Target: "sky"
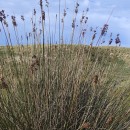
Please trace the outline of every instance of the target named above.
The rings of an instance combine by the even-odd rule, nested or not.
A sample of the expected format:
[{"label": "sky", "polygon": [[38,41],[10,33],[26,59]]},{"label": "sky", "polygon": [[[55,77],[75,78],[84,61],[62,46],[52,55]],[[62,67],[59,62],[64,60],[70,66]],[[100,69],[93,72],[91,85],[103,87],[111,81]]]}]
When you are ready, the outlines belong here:
[{"label": "sky", "polygon": [[[79,5],[79,12],[77,18],[78,19],[80,19],[83,10],[85,10],[89,7],[89,11],[87,15],[88,17],[88,21],[87,26],[89,29],[92,25],[93,28],[102,28],[104,24],[108,21],[109,28],[108,32],[111,33],[112,31],[113,35],[113,39],[118,34],[120,34],[121,44],[121,46],[126,47],[130,47],[130,32],[129,34],[130,28],[130,0],[61,0],[61,18],[65,7],[67,10],[67,15],[65,19],[64,36],[67,40],[69,34],[70,36],[71,34],[71,29],[72,31],[71,24],[74,10],[76,2],[78,1]],[[38,13],[39,11],[40,12],[39,4],[39,0],[0,0],[0,10],[5,10],[5,13],[10,15],[9,18],[12,14],[16,16],[18,25],[20,25],[19,27],[19,31],[24,34],[22,22],[20,18],[21,15],[25,15],[24,16],[26,20],[26,30],[27,31],[32,27],[30,26],[29,28],[30,23],[30,19],[32,16],[33,9],[35,8]],[[51,28],[52,29],[54,34],[55,22],[55,15],[58,14],[58,1],[60,0],[48,0],[49,4],[49,13],[51,21],[50,24]],[[0,32],[0,44],[2,44],[1,40],[2,41],[4,41],[4,34]],[[47,17],[46,19],[46,23],[48,26],[49,22],[49,17]],[[45,12],[47,11],[47,7],[45,7]],[[40,15],[37,13],[37,19]],[[91,34],[89,32],[88,36],[90,37]],[[43,4],[45,4],[45,0],[43,0]],[[109,40],[108,35],[106,39],[107,40]],[[0,26],[0,30],[2,28],[1,24]],[[49,28],[50,27],[46,26],[46,31],[48,27]],[[11,22],[9,19],[9,23]]]}]

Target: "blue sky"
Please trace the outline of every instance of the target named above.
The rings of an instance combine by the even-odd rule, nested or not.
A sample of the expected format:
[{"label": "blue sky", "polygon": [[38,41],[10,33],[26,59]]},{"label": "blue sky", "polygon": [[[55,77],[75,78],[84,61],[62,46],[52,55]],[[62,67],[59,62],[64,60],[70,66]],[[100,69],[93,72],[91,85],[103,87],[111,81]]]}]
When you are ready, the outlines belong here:
[{"label": "blue sky", "polygon": [[[116,37],[116,34],[120,33],[120,37],[122,45],[122,46],[129,47],[130,47],[130,32],[129,34],[130,28],[130,0],[79,0],[78,3],[80,4],[79,9],[79,13],[77,17],[78,19],[82,15],[82,11],[89,7],[88,18],[89,16],[88,23],[88,27],[92,27],[91,26],[95,28],[97,27],[101,28],[106,22],[111,13],[112,9],[114,9],[113,13],[109,21],[109,33],[113,32],[113,36]],[[26,29],[28,32],[29,28],[29,21],[32,14],[33,9],[36,8],[37,12],[40,12],[39,4],[39,0],[0,0],[0,10],[4,9],[6,13],[11,15],[15,15],[17,19],[18,25],[20,25],[20,32],[24,31],[23,30],[22,25],[21,27],[22,21],[20,20],[20,16],[23,15],[25,16],[25,19],[28,19],[26,25]],[[66,35],[70,34],[71,29],[71,25],[74,8],[75,4],[77,0],[66,0],[67,15],[66,19],[64,20],[66,21],[65,26],[65,30],[64,34],[67,39],[68,36]],[[50,12],[51,23],[50,23],[52,30],[54,30],[55,20],[55,16],[58,12],[58,1],[60,0],[49,0]],[[63,10],[65,7],[65,0],[61,0],[61,12],[63,12]],[[0,34],[1,35],[0,38],[2,39],[3,34]],[[44,0],[43,1],[43,3],[45,3]],[[46,7],[45,10],[47,10]],[[38,14],[37,17],[39,17]],[[48,19],[47,22],[48,24]],[[1,25],[0,27],[1,29]],[[1,41],[0,43],[1,45]]]}]

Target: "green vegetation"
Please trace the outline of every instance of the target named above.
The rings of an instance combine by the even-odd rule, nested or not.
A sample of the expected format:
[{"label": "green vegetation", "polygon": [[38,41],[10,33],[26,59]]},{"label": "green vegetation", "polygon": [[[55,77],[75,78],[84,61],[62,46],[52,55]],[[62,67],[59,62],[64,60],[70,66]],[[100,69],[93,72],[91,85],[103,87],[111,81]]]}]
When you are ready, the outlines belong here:
[{"label": "green vegetation", "polygon": [[[45,45],[44,30],[45,14],[44,16],[42,1],[40,2],[42,21],[42,32],[41,37],[43,38],[42,45],[40,42],[36,42],[39,37],[33,28],[32,34],[36,37],[32,37],[33,41],[35,41],[33,45],[26,45],[24,46],[20,44],[16,46],[11,45],[10,35],[6,31],[5,33],[8,43],[8,45],[4,47],[0,47],[0,115],[0,130],[86,130],[127,130],[130,126],[130,103],[129,105],[130,97],[129,98],[130,91],[129,81],[130,71],[130,63],[128,58],[129,56],[129,49],[116,47],[108,47],[93,46],[94,41],[95,29],[93,32],[92,40],[90,45],[84,45],[80,42],[84,40],[84,37],[79,37],[79,44],[73,44],[75,28],[73,20],[72,23],[72,35],[70,44],[65,44],[61,43],[54,45],[50,39]],[[17,30],[16,22],[14,17],[12,17],[14,28]],[[3,29],[8,28],[4,23],[4,19],[1,15],[2,21]],[[98,41],[104,37],[104,27]],[[78,3],[76,3],[76,9],[78,9]],[[16,35],[17,43],[18,41],[18,36]],[[116,35],[118,39],[120,35]],[[120,43],[116,40],[116,44]],[[64,38],[62,36],[62,43]],[[106,24],[105,26],[105,32],[106,30]],[[76,15],[77,11],[75,11]]]}]

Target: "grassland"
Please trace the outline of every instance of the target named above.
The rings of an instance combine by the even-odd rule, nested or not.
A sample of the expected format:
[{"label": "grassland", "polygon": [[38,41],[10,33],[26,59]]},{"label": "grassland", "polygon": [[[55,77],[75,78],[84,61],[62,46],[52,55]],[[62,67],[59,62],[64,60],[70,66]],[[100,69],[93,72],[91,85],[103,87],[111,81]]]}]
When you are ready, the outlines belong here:
[{"label": "grassland", "polygon": [[[72,21],[72,30],[69,43],[63,42],[65,41],[64,34],[64,21],[67,14],[66,9],[64,9],[62,20],[59,14],[59,20],[57,24],[57,16],[56,14],[55,30],[59,36],[58,40],[54,37],[58,35],[56,34],[53,36],[47,34],[45,25],[46,19],[44,7],[42,0],[40,0],[40,8],[41,12],[40,17],[40,22],[36,20],[37,11],[34,9],[31,25],[31,32],[25,32],[22,38],[25,37],[26,45],[23,45],[23,41],[20,41],[17,22],[15,16],[11,16],[11,18],[17,45],[13,46],[12,42],[14,39],[9,31],[9,27],[4,10],[0,11],[0,20],[3,34],[5,34],[6,46],[0,47],[0,130],[128,130],[130,126],[130,70],[130,53],[128,48],[116,47],[122,44],[118,33],[115,39],[116,48],[111,46],[112,42],[112,34],[110,34],[110,41],[107,41],[108,47],[103,47],[104,39],[108,31],[108,25],[105,23],[96,41],[95,37],[97,36],[97,30],[91,28],[92,37],[89,38],[90,42],[85,45],[86,29],[88,17],[87,18],[88,9],[83,13],[79,22],[79,26],[76,26],[76,19],[78,12],[79,4],[76,3],[74,11],[74,18]],[[76,44],[73,43],[77,38],[74,33],[79,33],[79,38]],[[46,7],[48,10],[47,14],[49,15],[49,2],[46,0]],[[25,19],[22,14],[21,19],[25,27]],[[75,32],[77,27],[79,27],[79,32]],[[49,27],[49,34],[51,34],[51,27]],[[59,7],[60,9],[60,2]]]},{"label": "grassland", "polygon": [[[1,53],[0,57],[1,61],[1,95],[0,100],[2,109],[1,114],[1,123],[0,127],[3,129],[7,128],[12,130],[17,129],[41,130],[48,129],[66,130],[79,129],[83,129],[83,127],[91,129],[123,129],[125,123],[129,121],[129,117],[128,113],[129,107],[129,75],[130,75],[129,71],[130,69],[129,62],[124,58],[125,54],[128,55],[127,49],[110,47],[93,47],[78,45],[52,45],[45,47],[45,51],[44,58],[41,54],[42,48],[39,46],[36,47],[37,52],[34,51],[34,46],[30,46],[14,47],[5,47],[1,48]],[[9,125],[5,126],[5,121]],[[44,60],[44,66],[42,65]],[[121,122],[121,126],[119,125]]]}]

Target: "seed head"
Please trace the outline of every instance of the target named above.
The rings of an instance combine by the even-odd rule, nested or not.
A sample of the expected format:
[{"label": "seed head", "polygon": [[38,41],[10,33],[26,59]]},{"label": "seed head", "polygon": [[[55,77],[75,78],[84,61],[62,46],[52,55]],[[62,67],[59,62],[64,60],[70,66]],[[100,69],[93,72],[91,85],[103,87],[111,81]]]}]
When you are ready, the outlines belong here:
[{"label": "seed head", "polygon": [[46,4],[46,8],[47,7],[49,6],[49,2],[46,0],[45,0]]},{"label": "seed head", "polygon": [[34,56],[33,54],[32,59],[32,63],[30,68],[33,74],[36,70],[38,70],[38,66],[40,65],[40,62],[35,54]]},{"label": "seed head", "polygon": [[82,18],[83,19],[86,17],[83,15]]},{"label": "seed head", "polygon": [[62,24],[64,21],[63,17],[61,20]]},{"label": "seed head", "polygon": [[76,3],[76,7],[79,7],[79,3]]},{"label": "seed head", "polygon": [[92,40],[94,40],[96,36],[97,33],[95,31],[92,37]]},{"label": "seed head", "polygon": [[89,9],[89,8],[87,8],[86,10],[88,13]]},{"label": "seed head", "polygon": [[63,14],[65,18],[66,14],[67,14],[65,8],[64,10],[64,14]]},{"label": "seed head", "polygon": [[83,31],[82,34],[83,38],[85,34],[85,31]]},{"label": "seed head", "polygon": [[75,20],[73,20],[72,25],[73,30],[75,27]]},{"label": "seed head", "polygon": [[28,35],[26,35],[26,38],[28,42]]},{"label": "seed head", "polygon": [[1,22],[6,19],[6,17],[3,9],[1,12],[0,10],[0,22]]},{"label": "seed head", "polygon": [[104,26],[101,32],[102,37],[104,34],[105,36],[106,31],[107,33],[108,28],[108,24],[104,24]]},{"label": "seed head", "polygon": [[8,24],[6,20],[4,18],[4,24],[7,28],[8,26]]},{"label": "seed head", "polygon": [[17,26],[16,19],[16,17],[15,16],[11,16],[12,20],[12,22],[13,26]]},{"label": "seed head", "polygon": [[116,44],[121,43],[119,36],[119,34],[117,34],[117,36],[115,40],[115,42]]},{"label": "seed head", "polygon": [[45,20],[45,13],[46,12],[42,11],[42,20]]},{"label": "seed head", "polygon": [[36,15],[36,10],[34,8],[34,13],[32,14]]},{"label": "seed head", "polygon": [[113,41],[112,37],[109,42],[109,45],[111,45]]},{"label": "seed head", "polygon": [[42,29],[39,30],[41,36],[42,33]]},{"label": "seed head", "polygon": [[75,8],[75,12],[77,15],[78,11],[78,8]]},{"label": "seed head", "polygon": [[83,21],[83,19],[81,19],[80,22],[81,24]]},{"label": "seed head", "polygon": [[1,79],[2,88],[7,89],[8,87],[7,82],[6,84],[5,80],[3,76]]},{"label": "seed head", "polygon": [[93,31],[93,27],[90,27],[90,31],[92,32]]},{"label": "seed head", "polygon": [[111,116],[113,115],[109,116],[106,122],[107,125],[110,125],[113,121],[113,116]]},{"label": "seed head", "polygon": [[82,129],[89,129],[90,127],[90,123],[88,122],[86,122],[82,124]]},{"label": "seed head", "polygon": [[86,17],[85,21],[85,25],[87,23],[88,19],[88,17]]},{"label": "seed head", "polygon": [[43,3],[42,0],[40,0],[40,4],[41,8],[43,7]]},{"label": "seed head", "polygon": [[23,15],[21,15],[21,19],[24,21],[25,20]]},{"label": "seed head", "polygon": [[102,40],[101,44],[105,43],[105,40]]},{"label": "seed head", "polygon": [[99,79],[98,75],[95,75],[93,78],[93,83],[96,85],[98,83]]},{"label": "seed head", "polygon": [[36,29],[34,25],[33,28],[33,32],[36,32]]}]

